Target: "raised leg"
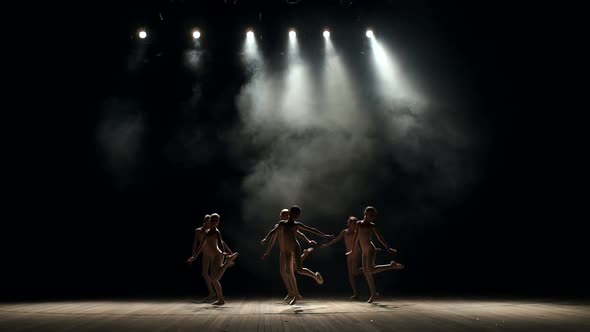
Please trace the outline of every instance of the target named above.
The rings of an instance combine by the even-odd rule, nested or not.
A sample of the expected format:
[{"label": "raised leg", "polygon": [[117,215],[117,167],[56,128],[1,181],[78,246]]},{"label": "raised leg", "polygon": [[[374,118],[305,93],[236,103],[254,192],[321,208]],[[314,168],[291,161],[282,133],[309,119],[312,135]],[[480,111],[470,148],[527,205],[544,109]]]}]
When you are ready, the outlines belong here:
[{"label": "raised leg", "polygon": [[309,269],[302,266],[302,259],[299,251],[295,253],[294,252],[295,265],[297,273],[303,275],[307,276],[314,279],[319,285],[323,284],[323,278],[319,272],[315,272],[315,273]]},{"label": "raised leg", "polygon": [[302,261],[304,261],[314,250],[314,248],[312,247],[308,248],[304,250],[303,249],[303,254],[301,256]]},{"label": "raised leg", "polygon": [[[225,262],[221,263],[221,259],[220,262],[219,268],[216,269],[215,273],[212,273],[212,279],[219,280],[220,280],[228,267],[234,262],[238,255],[238,252],[234,252],[233,254],[229,255],[226,256]],[[223,258],[223,254],[220,254],[220,257]]]}]

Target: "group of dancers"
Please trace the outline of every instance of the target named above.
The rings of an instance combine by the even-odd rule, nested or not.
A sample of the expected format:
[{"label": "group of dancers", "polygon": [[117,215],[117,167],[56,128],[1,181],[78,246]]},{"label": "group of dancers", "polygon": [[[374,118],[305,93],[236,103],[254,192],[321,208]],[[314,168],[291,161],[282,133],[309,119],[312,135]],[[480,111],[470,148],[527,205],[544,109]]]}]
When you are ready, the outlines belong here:
[{"label": "group of dancers", "polygon": [[[289,209],[283,209],[280,214],[280,220],[261,241],[262,246],[268,242],[268,246],[262,257],[263,260],[268,256],[278,238],[280,253],[280,273],[288,293],[284,300],[291,305],[302,299],[297,284],[295,272],[313,279],[320,285],[324,283],[322,275],[302,266],[302,262],[318,246],[317,242],[308,238],[303,232],[312,233],[330,241],[319,247],[326,248],[344,239],[345,244],[349,279],[353,292],[352,299],[357,298],[356,277],[362,273],[366,279],[371,293],[368,302],[373,302],[378,295],[375,286],[373,274],[389,270],[398,270],[403,269],[403,265],[392,260],[389,264],[376,265],[375,260],[376,252],[381,248],[376,248],[372,241],[373,234],[389,254],[395,254],[396,250],[390,247],[378,230],[375,223],[377,211],[372,205],[365,208],[363,221],[353,216],[348,218],[348,227],[340,232],[338,236],[328,235],[314,228],[297,221],[301,214],[301,207],[294,206]],[[219,215],[215,213],[211,215],[206,215],[203,221],[203,226],[196,229],[192,250],[192,256],[186,261],[191,264],[203,252],[202,275],[207,285],[209,294],[204,300],[211,300],[217,297],[213,305],[223,305],[225,301],[219,281],[228,267],[234,266],[238,253],[232,252],[222,238],[218,228],[220,219]],[[297,238],[305,241],[312,247],[302,250]]]}]

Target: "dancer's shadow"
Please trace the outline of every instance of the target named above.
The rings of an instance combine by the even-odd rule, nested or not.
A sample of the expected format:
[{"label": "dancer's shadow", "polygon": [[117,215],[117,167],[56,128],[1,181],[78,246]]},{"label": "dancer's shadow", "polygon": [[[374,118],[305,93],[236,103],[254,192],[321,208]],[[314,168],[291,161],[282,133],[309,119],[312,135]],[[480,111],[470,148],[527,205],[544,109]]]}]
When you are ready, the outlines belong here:
[{"label": "dancer's shadow", "polygon": [[382,304],[378,302],[374,302],[370,304],[384,309],[398,309],[403,307],[412,306],[415,304]]},{"label": "dancer's shadow", "polygon": [[231,309],[233,307],[225,306],[212,306],[214,305],[206,307],[205,306],[204,310],[215,311],[223,311],[227,309]]},{"label": "dancer's shadow", "polygon": [[316,306],[309,307],[293,306],[280,312],[282,314],[287,314],[293,312],[291,313],[300,314],[306,312],[313,313],[315,310],[328,308],[326,306],[314,307]]},{"label": "dancer's shadow", "polygon": [[290,307],[284,310],[280,311],[280,314],[284,314],[295,313],[295,314],[302,313],[304,312],[304,308],[298,307]]}]

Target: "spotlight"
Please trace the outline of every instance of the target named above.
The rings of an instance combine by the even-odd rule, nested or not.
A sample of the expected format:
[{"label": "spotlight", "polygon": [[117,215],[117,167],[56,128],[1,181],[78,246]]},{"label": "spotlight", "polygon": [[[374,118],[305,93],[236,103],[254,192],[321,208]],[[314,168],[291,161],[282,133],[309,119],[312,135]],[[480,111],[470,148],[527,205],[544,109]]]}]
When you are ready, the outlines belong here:
[{"label": "spotlight", "polygon": [[326,29],[323,33],[323,37],[327,39],[328,38],[330,37],[330,32],[327,30]]},{"label": "spotlight", "polygon": [[296,32],[294,30],[290,30],[289,33],[290,40],[291,39],[295,39],[296,37]]},{"label": "spotlight", "polygon": [[374,34],[372,30],[370,29],[369,28],[366,32],[366,34],[367,38],[371,39],[374,38]]},{"label": "spotlight", "polygon": [[139,33],[139,38],[144,39],[147,37],[147,33],[143,30],[142,29]]},{"label": "spotlight", "polygon": [[199,39],[201,35],[201,34],[198,30],[194,30],[192,34],[193,38],[195,39]]},{"label": "spotlight", "polygon": [[247,33],[247,39],[252,39],[254,38],[254,34],[252,30],[248,30]]}]

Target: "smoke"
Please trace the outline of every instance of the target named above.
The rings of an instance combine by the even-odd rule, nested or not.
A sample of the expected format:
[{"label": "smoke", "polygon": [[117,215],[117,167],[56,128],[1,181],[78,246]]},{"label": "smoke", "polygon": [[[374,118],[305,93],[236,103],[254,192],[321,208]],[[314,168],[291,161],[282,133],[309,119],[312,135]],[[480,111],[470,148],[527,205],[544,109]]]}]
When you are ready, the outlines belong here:
[{"label": "smoke", "polygon": [[210,162],[215,153],[210,147],[209,139],[212,130],[207,126],[202,124],[200,118],[201,114],[199,104],[201,102],[203,93],[202,80],[199,76],[206,53],[200,47],[199,40],[194,40],[194,47],[184,52],[183,56],[184,60],[184,67],[188,69],[190,73],[190,78],[192,86],[188,98],[179,105],[180,112],[178,121],[179,125],[171,138],[164,148],[164,152],[167,158],[177,167],[188,169],[194,169],[195,167],[205,165]]},{"label": "smoke", "polygon": [[101,108],[101,118],[98,123],[96,135],[98,146],[103,168],[110,174],[117,187],[121,190],[135,183],[138,175],[137,171],[144,155],[143,150],[146,133],[146,127],[145,120],[137,104],[131,100],[120,100],[116,98],[112,98],[104,102]]},{"label": "smoke", "polygon": [[185,66],[191,70],[196,71],[200,68],[201,60],[202,57],[204,52],[200,49],[197,48],[186,51],[184,55]]},{"label": "smoke", "polygon": [[[236,98],[241,120],[236,136],[236,158],[243,161],[247,174],[242,185],[244,196],[243,211],[245,220],[269,219],[269,223],[258,226],[258,230],[268,227],[280,208],[295,204],[302,205],[304,212],[303,219],[329,219],[327,225],[341,225],[347,215],[354,212],[361,213],[363,205],[374,202],[383,202],[399,211],[421,209],[434,199],[438,205],[449,203],[466,191],[474,179],[475,157],[469,158],[474,148],[474,138],[468,137],[465,126],[453,115],[455,110],[451,106],[430,100],[413,89],[405,76],[408,70],[402,72],[381,45],[374,51],[374,58],[366,58],[376,70],[366,78],[353,77],[339,56],[331,47],[326,47],[326,61],[314,68],[298,56],[288,55],[284,68],[270,70],[268,66],[260,66],[253,73]],[[395,207],[398,203],[382,195],[404,196],[404,207]]]}]

